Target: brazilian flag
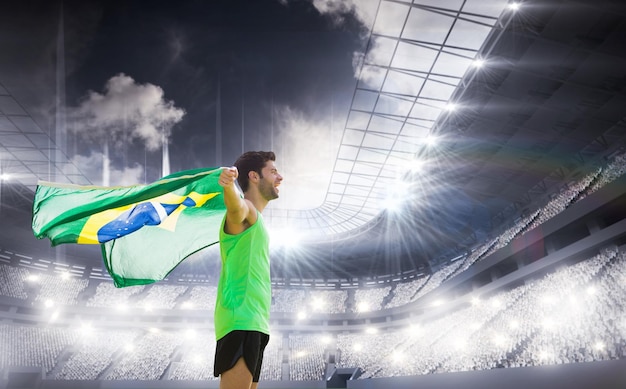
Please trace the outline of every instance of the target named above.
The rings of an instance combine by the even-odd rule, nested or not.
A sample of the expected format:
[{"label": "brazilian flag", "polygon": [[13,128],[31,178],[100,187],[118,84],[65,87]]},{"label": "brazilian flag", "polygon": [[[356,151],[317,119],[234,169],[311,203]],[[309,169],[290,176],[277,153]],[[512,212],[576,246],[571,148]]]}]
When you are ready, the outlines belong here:
[{"label": "brazilian flag", "polygon": [[148,284],[163,279],[185,258],[202,249],[218,242],[220,225],[225,212],[223,189],[218,183],[221,168],[210,168],[183,171],[165,177],[151,184],[120,187],[83,186],[45,182],[39,182],[34,196],[32,227],[33,233],[38,239],[49,238],[53,246],[65,243],[90,244],[100,244],[105,264],[117,287]]}]

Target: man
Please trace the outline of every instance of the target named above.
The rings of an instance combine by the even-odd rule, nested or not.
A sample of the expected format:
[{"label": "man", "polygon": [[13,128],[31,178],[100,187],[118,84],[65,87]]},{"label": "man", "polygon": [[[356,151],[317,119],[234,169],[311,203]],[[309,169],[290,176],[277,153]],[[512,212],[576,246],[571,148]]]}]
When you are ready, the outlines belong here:
[{"label": "man", "polygon": [[[269,318],[271,299],[271,288],[269,254],[269,237],[261,214],[269,201],[278,198],[278,187],[283,179],[274,165],[275,157],[274,152],[245,152],[235,163],[233,167],[223,169],[219,178],[219,183],[224,189],[224,201],[227,209],[220,232],[220,250],[222,262],[222,268],[218,287],[215,311],[215,330],[217,342],[214,370],[214,376],[220,376],[220,389],[257,389],[264,350],[269,340]],[[236,180],[243,192],[243,198],[235,184]]]}]

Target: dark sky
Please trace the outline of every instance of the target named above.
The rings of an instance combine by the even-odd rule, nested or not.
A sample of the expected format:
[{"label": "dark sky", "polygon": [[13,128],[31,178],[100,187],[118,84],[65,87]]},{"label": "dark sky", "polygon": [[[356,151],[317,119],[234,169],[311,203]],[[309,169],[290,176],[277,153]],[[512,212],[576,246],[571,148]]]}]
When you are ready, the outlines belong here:
[{"label": "dark sky", "polygon": [[0,81],[43,127],[53,135],[56,92],[58,88],[58,35],[60,18],[63,14],[64,72],[68,118],[68,152],[97,182],[102,150],[102,131],[109,133],[112,172],[111,185],[117,179],[128,185],[138,179],[152,181],[161,175],[161,151],[147,146],[147,139],[127,134],[135,130],[132,108],[125,112],[116,105],[121,122],[86,122],[85,117],[74,113],[100,109],[86,103],[92,94],[111,100],[117,99],[105,86],[115,77],[123,77],[133,85],[122,93],[142,101],[148,100],[140,90],[150,87],[162,90],[161,103],[185,115],[168,124],[172,172],[197,167],[230,164],[245,149],[273,149],[284,157],[278,166],[300,172],[320,163],[310,159],[321,157],[329,174],[336,147],[354,89],[353,53],[364,50],[368,29],[350,12],[320,13],[310,1],[248,0],[197,1],[37,1],[15,2],[0,16],[1,42]]}]

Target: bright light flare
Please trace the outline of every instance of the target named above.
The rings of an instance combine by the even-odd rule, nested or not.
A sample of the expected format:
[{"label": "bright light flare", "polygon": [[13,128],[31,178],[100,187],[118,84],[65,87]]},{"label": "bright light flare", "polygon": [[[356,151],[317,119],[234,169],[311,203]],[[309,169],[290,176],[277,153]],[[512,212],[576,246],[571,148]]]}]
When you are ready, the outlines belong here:
[{"label": "bright light flare", "polygon": [[0,176],[0,181],[9,181],[11,179],[11,175],[7,173],[1,173]]},{"label": "bright light flare", "polygon": [[422,331],[422,329],[420,325],[418,324],[411,324],[405,329],[409,334],[414,335],[419,335]]},{"label": "bright light flare", "polygon": [[502,335],[496,335],[495,337],[494,335],[493,341],[496,346],[501,346],[505,345],[506,342],[506,338]]},{"label": "bright light flare", "polygon": [[412,159],[408,164],[408,168],[411,172],[416,173],[421,173],[425,171],[425,167],[426,165],[425,161],[418,159]]},{"label": "bright light flare", "polygon": [[483,59],[477,59],[472,62],[474,63],[472,63],[475,68],[482,68],[484,66],[485,62]]},{"label": "bright light flare", "polygon": [[193,309],[194,308],[194,304],[192,302],[186,301],[182,303],[181,308],[185,310]]},{"label": "bright light flare", "polygon": [[319,297],[314,297],[316,298],[313,298],[310,304],[313,310],[316,311],[320,311],[325,307],[326,303],[323,299]]},{"label": "bright light flare", "polygon": [[[428,135],[425,139],[424,141],[427,146],[431,147],[435,146],[438,142],[438,137],[434,135]],[[447,110],[450,110],[449,107],[452,104],[448,104],[446,107]],[[453,103],[452,106],[454,106]]]},{"label": "bright light flare", "polygon": [[91,324],[92,323],[83,323],[80,328],[79,330],[81,335],[86,336],[87,336],[93,333],[93,328]]},{"label": "bright light flare", "polygon": [[360,302],[357,306],[357,311],[360,312],[367,312],[371,310],[371,309],[368,303],[366,302]]},{"label": "bright light flare", "polygon": [[520,6],[520,4],[516,2],[513,2],[509,4],[508,7],[510,10],[515,11],[519,10]]},{"label": "bright light flare", "polygon": [[437,307],[441,306],[445,304],[445,301],[441,299],[437,299],[431,303],[431,306],[436,307]]},{"label": "bright light flare", "polygon": [[407,199],[410,187],[410,183],[400,180],[398,180],[388,186],[386,198],[382,204],[385,209],[391,212],[397,212],[401,210],[404,203]]},{"label": "bright light flare", "polygon": [[377,328],[373,327],[369,327],[364,331],[368,334],[375,334],[379,332]]},{"label": "bright light flare", "polygon": [[49,321],[51,322],[55,322],[58,318],[60,314],[61,313],[57,310],[55,311],[54,311],[50,317]]},{"label": "bright light flare", "polygon": [[405,356],[402,352],[398,351],[394,351],[391,356],[392,360],[397,363],[403,362],[405,360]]},{"label": "bright light flare", "polygon": [[331,343],[331,337],[327,335],[325,335],[320,338],[321,343],[326,345]]},{"label": "bright light flare", "polygon": [[279,229],[272,229],[270,232],[270,242],[271,246],[278,248],[286,248],[290,249],[297,248],[302,240],[300,234],[294,229],[284,228]]},{"label": "bright light flare", "polygon": [[37,275],[28,275],[26,278],[27,281],[30,282],[38,282],[40,279],[41,278]]}]

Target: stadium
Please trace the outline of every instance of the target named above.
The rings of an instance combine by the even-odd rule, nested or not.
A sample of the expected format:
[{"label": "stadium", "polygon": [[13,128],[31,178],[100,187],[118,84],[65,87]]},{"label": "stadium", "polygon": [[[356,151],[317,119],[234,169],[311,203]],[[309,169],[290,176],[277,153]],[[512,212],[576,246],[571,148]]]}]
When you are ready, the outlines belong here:
[{"label": "stadium", "polygon": [[[372,1],[367,14],[358,3],[268,2],[273,13],[292,12],[324,19],[338,3],[330,29],[358,24],[364,51],[351,62],[355,72],[343,104],[332,105],[342,128],[322,137],[331,155],[321,206],[283,209],[278,202],[266,211],[272,231],[272,293],[270,342],[264,356],[259,388],[623,388],[626,381],[626,7],[619,1]],[[219,388],[219,379],[213,376],[215,345],[213,317],[220,263],[217,244],[189,256],[160,282],[116,289],[95,245],[51,245],[34,237],[31,226],[34,191],[39,180],[82,185],[120,185],[120,166],[129,166],[137,138],[124,133],[98,137],[98,117],[81,123],[87,100],[74,104],[80,73],[75,49],[76,17],[94,4],[31,2],[0,17],[4,37],[0,49],[16,60],[0,65],[0,388]],[[303,192],[315,190],[296,174],[312,162],[298,160],[327,151],[305,152],[319,145],[309,131],[292,145],[284,131],[251,129],[255,74],[247,73],[244,81],[234,59],[225,67],[236,69],[210,88],[211,156],[200,162],[205,166],[225,164],[245,149],[273,149],[285,156],[285,199],[290,172]],[[195,168],[175,132],[184,133],[185,120],[173,104],[160,104],[170,119],[159,121],[156,147],[146,137],[140,157],[142,185],[176,170]],[[85,144],[101,151],[98,174],[93,174],[79,150]],[[35,77],[29,64],[42,47],[47,47],[46,71]],[[21,36],[35,12],[40,14],[37,34]],[[89,143],[75,128],[91,125]],[[306,24],[302,36],[325,35]],[[116,75],[107,85],[119,81],[128,86],[129,79]],[[131,21],[138,4],[122,12]],[[110,18],[111,9],[103,6],[99,18]],[[190,121],[195,105],[183,105]],[[184,134],[199,144],[206,138]],[[129,114],[113,126],[134,120]],[[146,80],[136,90],[150,90]],[[291,149],[304,142],[299,155]],[[158,1],[156,7],[176,12]]]}]

